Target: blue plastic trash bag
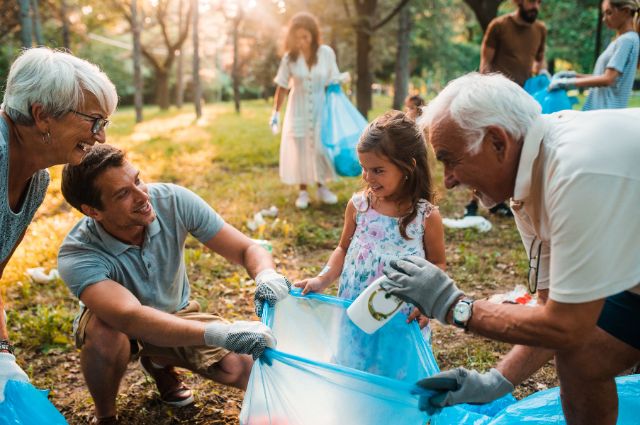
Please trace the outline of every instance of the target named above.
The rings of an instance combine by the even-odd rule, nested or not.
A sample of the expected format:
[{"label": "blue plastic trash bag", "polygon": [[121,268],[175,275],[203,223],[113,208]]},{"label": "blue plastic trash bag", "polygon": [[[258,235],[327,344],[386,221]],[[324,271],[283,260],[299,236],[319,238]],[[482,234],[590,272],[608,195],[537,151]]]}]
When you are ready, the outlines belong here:
[{"label": "blue plastic trash bag", "polygon": [[[405,315],[397,315],[373,335],[366,334],[353,325],[346,315],[346,309],[351,302],[330,296],[314,294],[301,296],[298,290],[263,313],[263,321],[272,328],[278,341],[277,350],[267,350],[261,359],[254,364],[240,415],[240,425],[276,424],[331,425],[387,425],[391,423],[424,425],[430,417],[418,409],[420,389],[415,386],[416,381],[439,371],[431,349],[426,344],[416,323],[407,324]],[[472,423],[491,419],[486,412],[478,413],[457,406],[441,410],[448,421],[434,422],[437,415],[432,418],[432,424],[462,423],[469,418]],[[493,409],[484,405],[488,410],[497,412],[515,400],[510,396]]]},{"label": "blue plastic trash bag", "polygon": [[38,390],[29,383],[20,381],[10,380],[5,384],[5,399],[0,405],[0,425],[57,425],[68,424],[64,418],[47,398],[47,391]]},{"label": "blue plastic trash bag", "polygon": [[548,76],[544,74],[540,74],[530,78],[526,80],[523,87],[526,92],[533,96],[535,94],[548,87],[550,83]]},{"label": "blue plastic trash bag", "polygon": [[[491,421],[486,425],[499,425],[528,423],[562,424],[566,422],[563,414],[558,387],[533,394],[515,404],[507,407]],[[632,375],[616,378],[619,403],[617,425],[637,425],[640,421],[638,416],[640,412],[640,375]]]},{"label": "blue plastic trash bag", "polygon": [[542,114],[548,114],[563,110],[572,109],[572,103],[565,90],[558,90],[548,91],[546,88],[534,94],[534,97],[538,103],[542,106]]},{"label": "blue plastic trash bag", "polygon": [[359,176],[361,172],[356,150],[357,143],[362,132],[367,125],[367,121],[351,103],[338,84],[332,84],[327,87],[326,99],[322,116],[321,139],[324,146],[332,160],[338,174],[342,176]]}]

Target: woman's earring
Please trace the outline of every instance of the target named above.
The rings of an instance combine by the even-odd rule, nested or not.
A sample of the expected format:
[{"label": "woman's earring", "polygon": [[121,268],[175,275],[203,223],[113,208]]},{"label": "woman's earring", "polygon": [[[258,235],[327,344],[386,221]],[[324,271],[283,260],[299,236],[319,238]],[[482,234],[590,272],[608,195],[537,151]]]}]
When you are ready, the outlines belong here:
[{"label": "woman's earring", "polygon": [[44,144],[49,145],[51,142],[51,136],[49,131],[46,131],[48,132],[42,134],[42,140]]},{"label": "woman's earring", "polygon": [[405,181],[409,180],[408,179],[408,175],[405,175]]}]

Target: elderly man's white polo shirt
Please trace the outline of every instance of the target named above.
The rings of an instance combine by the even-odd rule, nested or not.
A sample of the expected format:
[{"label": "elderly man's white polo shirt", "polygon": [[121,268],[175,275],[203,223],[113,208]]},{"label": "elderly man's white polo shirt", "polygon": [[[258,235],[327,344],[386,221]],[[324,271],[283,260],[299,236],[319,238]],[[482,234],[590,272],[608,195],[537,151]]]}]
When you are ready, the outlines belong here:
[{"label": "elderly man's white polo shirt", "polygon": [[524,140],[512,202],[518,227],[527,252],[534,238],[543,242],[538,283],[539,288],[549,287],[550,300],[567,303],[581,303],[603,298],[628,289],[640,295],[640,108],[619,110],[601,110],[588,112],[566,111],[543,116],[532,126]]}]

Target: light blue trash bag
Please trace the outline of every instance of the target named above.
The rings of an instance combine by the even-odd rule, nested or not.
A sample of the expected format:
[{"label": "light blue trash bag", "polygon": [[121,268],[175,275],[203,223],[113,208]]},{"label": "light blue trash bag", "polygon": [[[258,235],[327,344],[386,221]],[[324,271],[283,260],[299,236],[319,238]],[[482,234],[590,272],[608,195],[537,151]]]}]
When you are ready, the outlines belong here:
[{"label": "light blue trash bag", "polygon": [[523,85],[524,90],[532,96],[542,90],[547,89],[550,83],[550,80],[548,76],[544,74],[540,74],[530,78],[526,80],[524,86]]},{"label": "light blue trash bag", "polygon": [[574,96],[569,96],[565,90],[560,90],[548,91],[548,87],[550,83],[549,78],[544,73],[525,80],[524,89],[528,93],[533,96],[536,101],[541,105],[543,114],[548,114],[564,110],[572,109],[572,106],[578,102],[578,99]]},{"label": "light blue trash bag", "polygon": [[60,425],[67,424],[65,419],[50,402],[47,397],[47,391],[39,390],[29,383],[15,380],[9,380],[5,386],[5,399],[0,405],[0,425]]},{"label": "light blue trash bag", "polygon": [[[397,315],[374,334],[368,335],[356,328],[346,316],[346,309],[352,302],[330,296],[315,294],[301,296],[299,290],[294,290],[291,295],[278,303],[274,309],[268,308],[261,319],[273,329],[278,342],[277,350],[267,350],[261,359],[254,364],[240,415],[240,425],[333,425],[386,425],[393,423],[423,425],[431,418],[418,408],[420,389],[414,385],[416,381],[439,371],[431,349],[426,344],[416,323],[407,324],[405,315]],[[432,418],[432,424],[459,423],[485,423],[491,419],[487,412],[496,412],[516,400],[510,396],[497,407],[475,406],[473,408],[486,408],[486,412],[478,413],[459,406],[443,409],[440,415],[448,421],[434,422],[437,415]],[[361,350],[360,344],[371,350]]]},{"label": "light blue trash bag", "polygon": [[338,84],[332,84],[327,87],[325,104],[322,116],[321,139],[324,146],[333,162],[335,169],[339,175],[351,177],[361,175],[361,170],[356,151],[356,147],[361,133],[367,125],[367,121],[351,103]]}]

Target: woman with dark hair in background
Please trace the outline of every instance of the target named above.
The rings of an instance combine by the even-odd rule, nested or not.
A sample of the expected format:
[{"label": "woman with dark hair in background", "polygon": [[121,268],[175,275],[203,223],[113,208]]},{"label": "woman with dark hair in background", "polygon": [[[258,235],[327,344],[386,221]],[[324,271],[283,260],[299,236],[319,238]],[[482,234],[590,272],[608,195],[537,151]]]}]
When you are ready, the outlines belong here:
[{"label": "woman with dark hair in background", "polygon": [[277,85],[274,100],[274,108],[270,123],[272,129],[277,130],[280,109],[289,90],[291,91],[284,120],[280,151],[280,178],[286,184],[299,186],[300,191],[295,203],[297,208],[304,209],[308,207],[310,201],[307,187],[314,184],[318,186],[318,198],[325,204],[335,204],[338,198],[324,184],[335,179],[336,175],[333,165],[322,144],[320,135],[322,114],[325,100],[325,89],[331,83],[340,81],[341,75],[337,66],[335,53],[329,46],[321,44],[318,24],[316,18],[308,13],[298,13],[290,20],[285,46],[286,52],[282,59],[276,76],[274,80]]}]

